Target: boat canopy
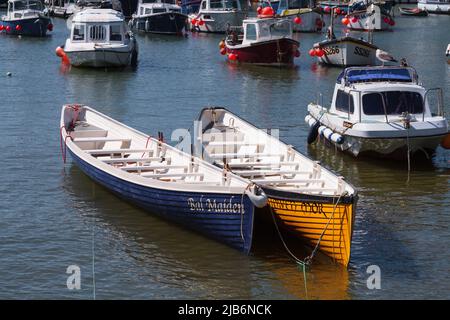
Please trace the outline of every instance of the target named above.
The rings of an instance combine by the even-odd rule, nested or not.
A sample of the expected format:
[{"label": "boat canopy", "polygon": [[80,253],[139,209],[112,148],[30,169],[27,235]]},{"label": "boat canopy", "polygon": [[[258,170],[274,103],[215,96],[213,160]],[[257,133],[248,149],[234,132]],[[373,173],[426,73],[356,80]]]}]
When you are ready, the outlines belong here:
[{"label": "boat canopy", "polygon": [[97,22],[95,23],[102,22],[106,23],[115,22],[123,22],[124,18],[123,14],[115,10],[111,9],[86,9],[77,13],[72,20],[73,23],[82,23]]},{"label": "boat canopy", "polygon": [[358,83],[371,82],[384,82],[388,81],[397,82],[413,82],[417,83],[417,75],[414,69],[410,67],[371,67],[357,68],[353,67],[351,68],[347,68],[339,75],[337,79],[337,83],[340,84],[343,78],[344,78],[346,84]]},{"label": "boat canopy", "polygon": [[236,10],[240,11],[241,9],[240,1],[238,0],[202,0],[200,7],[200,11],[209,10],[219,11],[226,10],[224,11]]}]

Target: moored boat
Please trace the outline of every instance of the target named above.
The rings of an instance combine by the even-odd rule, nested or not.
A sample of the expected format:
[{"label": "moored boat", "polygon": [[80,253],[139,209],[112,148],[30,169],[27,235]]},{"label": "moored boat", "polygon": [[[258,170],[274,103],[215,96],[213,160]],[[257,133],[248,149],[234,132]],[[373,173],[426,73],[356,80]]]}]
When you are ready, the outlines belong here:
[{"label": "moored boat", "polygon": [[120,12],[110,9],[85,9],[73,15],[70,36],[66,41],[65,45],[57,49],[57,55],[64,59],[68,59],[72,66],[81,67],[122,67],[130,65],[136,65],[137,61],[138,51],[137,41],[125,22],[125,18]]},{"label": "moored boat", "polygon": [[44,14],[44,8],[42,2],[39,0],[9,0],[8,5],[7,14],[0,19],[0,33],[4,33],[8,35],[14,35],[44,37],[48,34],[46,33],[53,30],[53,25],[50,18]]},{"label": "moored boat", "polygon": [[[334,34],[334,15],[331,15],[330,21],[330,25],[327,31],[327,38],[323,41],[314,44],[312,49],[309,52],[311,56],[316,56],[320,63],[335,66],[345,67],[347,66],[370,65],[376,65],[376,50],[379,48],[373,44],[372,41],[366,41],[362,39],[358,39],[347,35],[337,38]],[[344,22],[348,23],[349,18],[342,18]],[[370,30],[369,39],[373,38]]]},{"label": "moored boat", "polygon": [[181,7],[176,4],[175,0],[139,0],[137,11],[132,17],[131,26],[137,30],[150,33],[165,34],[181,34],[186,26],[188,16],[182,13],[181,12]]},{"label": "moored boat", "polygon": [[156,139],[129,127],[87,106],[75,105],[66,105],[62,107],[61,122],[61,147],[64,158],[67,150],[74,162],[86,175],[118,196],[150,212],[192,229],[246,253],[251,251],[255,205],[265,205],[266,196],[259,188],[249,185],[248,181],[196,158],[164,143],[162,137]]},{"label": "moored boat", "polygon": [[399,7],[399,13],[400,11],[401,15],[410,16],[417,16],[421,17],[428,16],[428,11],[424,9],[417,8],[413,8]]},{"label": "moored boat", "polygon": [[[340,150],[349,153],[354,156],[368,155],[398,159],[406,159],[415,154],[421,154],[429,157],[447,134],[448,130],[448,124],[444,115],[442,89],[426,89],[419,83],[416,71],[411,67],[356,67],[346,68],[338,78],[335,87],[331,107],[321,105],[317,102],[308,105],[308,114],[305,120],[310,126],[312,139],[307,142],[312,143],[316,136],[320,136]],[[431,105],[432,101],[437,101],[436,105]]]},{"label": "moored boat", "polygon": [[268,197],[269,210],[277,225],[330,257],[340,264],[347,266],[349,262],[353,228],[357,198],[357,191],[342,178],[323,167],[319,163],[308,158],[290,146],[252,125],[226,109],[219,107],[203,108],[198,118],[196,136],[197,145],[196,150],[203,158],[260,186]]},{"label": "moored boat", "polygon": [[293,23],[293,32],[320,32],[325,25],[322,13],[320,9],[314,7],[314,1],[310,0],[280,0],[279,7],[274,11],[281,17],[290,19]]},{"label": "moored boat", "polygon": [[417,5],[419,9],[425,10],[433,14],[450,14],[450,0],[418,0],[418,4]]},{"label": "moored boat", "polygon": [[196,13],[190,14],[188,22],[191,30],[197,32],[220,33],[225,33],[230,26],[237,26],[241,25],[247,14],[242,8],[239,0],[202,0],[200,6],[199,11]]},{"label": "moored boat", "polygon": [[360,10],[352,11],[345,16],[350,20],[347,26],[350,30],[368,31],[384,31],[392,29],[393,26],[395,26],[395,22],[392,16],[388,10],[381,4],[371,3],[367,8]]},{"label": "moored boat", "polygon": [[222,55],[227,55],[228,60],[232,62],[247,63],[269,66],[292,66],[294,62],[294,58],[300,56],[299,47],[299,42],[292,38],[292,25],[290,21],[286,19],[268,18],[251,18],[243,21],[242,27],[231,27],[224,41],[221,42],[220,46]]},{"label": "moored boat", "polygon": [[73,14],[77,9],[76,0],[47,0],[46,2],[46,6],[50,15],[53,16],[63,18],[67,18]]},{"label": "moored boat", "polygon": [[331,9],[334,8],[338,8],[338,14],[345,14],[349,12],[349,2],[351,1],[337,1],[331,0],[333,1],[319,1],[317,2],[317,6],[322,12],[327,14],[331,14]]}]

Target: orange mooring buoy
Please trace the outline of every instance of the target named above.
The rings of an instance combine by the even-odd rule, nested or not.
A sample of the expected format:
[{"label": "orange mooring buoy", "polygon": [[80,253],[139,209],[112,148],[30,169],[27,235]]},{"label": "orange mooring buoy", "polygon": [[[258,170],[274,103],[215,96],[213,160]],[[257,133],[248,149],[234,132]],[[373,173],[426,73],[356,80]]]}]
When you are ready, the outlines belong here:
[{"label": "orange mooring buoy", "polygon": [[450,133],[449,133],[445,136],[444,136],[441,142],[441,146],[446,149],[450,149]]}]

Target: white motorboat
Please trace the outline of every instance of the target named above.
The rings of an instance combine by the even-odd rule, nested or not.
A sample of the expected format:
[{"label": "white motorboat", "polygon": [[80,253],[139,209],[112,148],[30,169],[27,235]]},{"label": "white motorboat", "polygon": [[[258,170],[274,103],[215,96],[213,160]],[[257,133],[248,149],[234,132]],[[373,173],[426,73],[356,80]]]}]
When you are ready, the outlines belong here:
[{"label": "white motorboat", "polygon": [[117,11],[110,9],[85,9],[73,15],[71,26],[70,38],[67,39],[63,49],[65,55],[72,66],[83,67],[121,67],[129,65],[134,65],[137,63],[138,49],[136,39],[126,23],[123,14]]},{"label": "white motorboat", "polygon": [[450,14],[450,0],[418,0],[418,5],[417,3],[418,8],[424,10],[428,11],[428,13],[437,14]]},{"label": "white motorboat", "polygon": [[[311,56],[316,56],[319,62],[324,64],[344,67],[349,66],[376,65],[376,50],[379,48],[372,43],[372,31],[369,31],[369,41],[365,41],[364,39],[358,39],[347,35],[337,38],[334,33],[334,14],[331,14],[330,25],[327,30],[327,38],[323,41],[314,44],[313,48],[309,52]],[[347,17],[342,19],[345,23],[351,20]]]},{"label": "white motorboat", "polygon": [[426,156],[430,156],[448,132],[448,123],[444,115],[442,90],[438,88],[426,89],[419,83],[416,71],[411,67],[356,67],[346,68],[338,78],[335,87],[332,102],[329,108],[318,102],[308,104],[308,114],[305,119],[311,128],[307,143],[313,143],[319,136],[334,145],[340,150],[345,151],[355,156],[363,154],[392,157],[404,159],[421,150]]},{"label": "white motorboat", "polygon": [[395,21],[389,11],[382,4],[374,3],[370,3],[367,7],[363,9],[350,12],[346,16],[349,20],[347,27],[352,30],[362,30],[366,31],[370,30],[377,31],[383,31],[391,29],[395,25]]},{"label": "white motorboat", "polygon": [[224,33],[228,30],[230,26],[238,26],[242,25],[243,21],[246,17],[247,13],[243,11],[239,0],[202,0],[198,13],[189,15],[189,25],[191,30],[201,32],[220,33]]}]

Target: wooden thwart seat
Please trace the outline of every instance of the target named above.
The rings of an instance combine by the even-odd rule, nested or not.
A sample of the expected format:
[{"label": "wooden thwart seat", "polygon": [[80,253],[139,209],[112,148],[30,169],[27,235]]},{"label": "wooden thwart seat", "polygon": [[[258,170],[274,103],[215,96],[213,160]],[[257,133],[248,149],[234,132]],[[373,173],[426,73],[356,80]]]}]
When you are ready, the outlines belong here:
[{"label": "wooden thwart seat", "polygon": [[87,153],[92,154],[101,154],[106,155],[110,154],[129,153],[138,153],[149,152],[153,152],[153,150],[149,149],[92,149],[90,150],[83,150]]},{"label": "wooden thwart seat", "polygon": [[131,142],[131,139],[129,138],[118,138],[100,137],[87,137],[83,138],[74,138],[73,141],[76,142],[112,142],[116,141],[127,142]]},{"label": "wooden thwart seat", "polygon": [[263,166],[263,167],[287,165],[288,166],[295,166],[300,164],[297,162],[240,162],[238,163],[228,163],[228,166],[232,168],[247,167],[258,167]]},{"label": "wooden thwart seat", "polygon": [[180,165],[154,165],[152,166],[131,166],[121,167],[120,169],[127,171],[148,171],[152,170],[171,169],[188,169],[188,166]]},{"label": "wooden thwart seat", "polygon": [[158,174],[148,173],[142,173],[141,175],[142,177],[151,178],[156,178],[175,177],[193,177],[197,176],[202,177],[205,175],[202,173],[197,173],[194,172],[190,173],[162,173]]},{"label": "wooden thwart seat", "polygon": [[121,158],[103,159],[99,159],[102,161],[106,163],[121,163],[134,162],[139,163],[155,161],[161,161],[159,162],[166,161],[170,161],[170,158],[160,157],[146,157],[138,158],[132,157],[134,158]]},{"label": "wooden thwart seat", "polygon": [[304,183],[309,184],[316,183],[320,183],[324,184],[326,180],[320,179],[253,179],[252,182],[263,185],[279,184],[283,184]]},{"label": "wooden thwart seat", "polygon": [[239,158],[247,158],[268,157],[282,157],[286,156],[284,154],[274,153],[275,154],[267,153],[255,153],[251,154],[239,153],[218,153],[216,154],[212,153],[214,154],[209,154],[209,157],[219,159],[224,158],[228,159]]},{"label": "wooden thwart seat", "polygon": [[311,171],[307,171],[287,170],[243,170],[241,171],[237,170],[233,172],[235,173],[242,176],[267,175],[282,175],[291,174],[295,175],[299,174],[312,174],[312,172]]}]

